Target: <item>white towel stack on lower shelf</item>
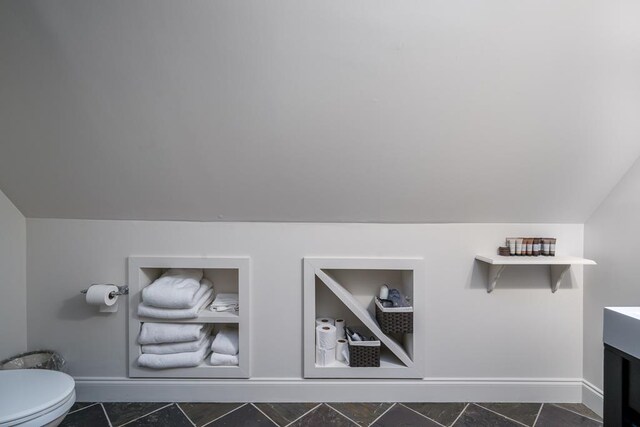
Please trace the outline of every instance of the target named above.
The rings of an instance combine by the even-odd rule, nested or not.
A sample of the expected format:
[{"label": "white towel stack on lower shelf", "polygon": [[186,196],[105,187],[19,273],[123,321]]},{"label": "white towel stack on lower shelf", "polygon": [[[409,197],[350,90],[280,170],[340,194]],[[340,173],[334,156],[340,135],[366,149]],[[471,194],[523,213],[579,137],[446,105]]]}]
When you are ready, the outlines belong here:
[{"label": "white towel stack on lower shelf", "polygon": [[210,361],[211,365],[216,366],[237,366],[239,363],[239,337],[237,328],[228,327],[224,326],[218,333],[212,343],[211,346],[212,353]]},{"label": "white towel stack on lower shelf", "polygon": [[158,279],[142,290],[142,296],[143,302],[138,305],[138,316],[162,319],[183,319],[196,318],[200,310],[211,302],[214,294],[213,285],[209,280],[203,277],[203,271],[196,269],[170,269]]},{"label": "white towel stack on lower shelf", "polygon": [[197,324],[151,323],[147,322],[142,324],[138,342],[141,346],[142,353],[138,359],[138,366],[156,369],[179,368],[194,367],[200,365],[209,353],[212,342],[210,325]]}]

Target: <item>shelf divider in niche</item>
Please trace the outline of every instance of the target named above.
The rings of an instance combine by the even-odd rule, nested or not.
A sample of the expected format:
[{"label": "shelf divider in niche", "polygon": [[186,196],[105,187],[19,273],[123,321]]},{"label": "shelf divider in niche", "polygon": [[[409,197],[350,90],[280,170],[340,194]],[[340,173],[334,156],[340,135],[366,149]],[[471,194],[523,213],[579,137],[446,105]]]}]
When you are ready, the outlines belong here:
[{"label": "shelf divider in niche", "polygon": [[[130,378],[250,378],[250,257],[128,257],[129,289],[129,316],[128,339],[129,349],[128,372]],[[168,323],[203,323],[212,324],[214,330],[224,325],[238,326],[239,332],[239,366],[211,366],[207,357],[203,363],[196,367],[155,370],[137,366],[137,359],[141,353],[137,338],[143,322]],[[141,317],[137,315],[137,308],[142,299],[142,289],[150,284],[169,268],[198,268],[204,270],[204,275],[214,283],[215,292],[238,292],[240,305],[239,313],[213,312],[206,307],[201,310],[197,318],[189,319],[174,319],[170,320]]]},{"label": "shelf divider in niche", "polygon": [[[424,283],[424,261],[419,258],[310,258],[306,257],[304,261],[304,374],[305,378],[422,378],[424,361],[424,311],[422,306]],[[332,315],[331,310],[340,310],[347,311],[339,317],[346,317],[368,328],[381,342],[381,367],[364,367],[352,368],[340,362],[324,367],[315,364],[315,321],[316,317]],[[374,298],[378,293],[380,286],[386,282],[390,285],[399,287],[412,298],[414,310],[414,333],[401,336],[387,335],[382,332],[375,318],[373,304]],[[325,287],[337,300],[324,292]]]}]

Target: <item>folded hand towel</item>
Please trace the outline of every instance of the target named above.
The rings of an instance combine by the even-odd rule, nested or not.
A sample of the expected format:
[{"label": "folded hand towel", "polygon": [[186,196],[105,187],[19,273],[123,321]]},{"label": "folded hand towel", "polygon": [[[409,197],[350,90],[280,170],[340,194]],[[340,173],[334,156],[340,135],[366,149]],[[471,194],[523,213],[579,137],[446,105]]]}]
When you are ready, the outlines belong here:
[{"label": "folded hand towel", "polygon": [[158,369],[195,367],[202,363],[208,353],[211,340],[207,339],[199,349],[194,352],[190,352],[171,354],[141,354],[138,359],[138,365],[144,367]]},{"label": "folded hand towel", "polygon": [[212,305],[213,306],[238,304],[238,294],[236,293],[219,293],[216,297]]},{"label": "folded hand towel", "polygon": [[213,311],[234,311],[238,309],[238,293],[219,293],[209,308]]},{"label": "folded hand towel", "polygon": [[238,354],[239,348],[238,328],[223,327],[218,333],[213,341],[211,347],[212,351],[222,354],[233,355]]},{"label": "folded hand towel", "polygon": [[194,341],[199,339],[201,333],[205,326],[204,324],[168,323],[155,323],[145,322],[142,325],[138,339],[138,343],[142,345],[150,344],[171,343]]},{"label": "folded hand towel", "polygon": [[207,326],[201,331],[199,340],[177,343],[151,344],[141,346],[142,353],[157,354],[171,354],[197,351],[210,337],[211,326]]},{"label": "folded hand towel", "polygon": [[203,277],[203,271],[200,269],[170,269],[158,279],[142,290],[142,297],[144,302],[148,305],[164,308],[189,308],[193,306],[197,300],[196,295],[200,287],[200,282]]},{"label": "folded hand towel", "polygon": [[230,355],[213,352],[211,356],[210,362],[212,366],[237,366],[239,363],[239,355]]},{"label": "folded hand towel", "polygon": [[180,309],[170,309],[153,307],[141,302],[138,306],[138,315],[144,317],[149,317],[163,319],[185,319],[198,317],[198,314],[202,307],[209,304],[213,298],[213,289],[210,288],[203,294],[198,302],[192,308]]}]

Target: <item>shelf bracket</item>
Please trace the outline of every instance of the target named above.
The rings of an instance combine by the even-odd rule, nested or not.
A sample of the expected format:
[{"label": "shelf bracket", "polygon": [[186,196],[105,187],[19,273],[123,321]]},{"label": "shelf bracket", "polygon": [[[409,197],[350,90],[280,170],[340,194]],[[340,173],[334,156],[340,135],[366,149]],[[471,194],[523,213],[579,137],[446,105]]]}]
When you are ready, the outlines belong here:
[{"label": "shelf bracket", "polygon": [[491,293],[494,289],[496,285],[497,281],[504,270],[506,266],[504,265],[500,265],[490,264],[489,267],[488,278],[487,293]]},{"label": "shelf bracket", "polygon": [[571,265],[550,265],[550,270],[551,290],[554,294],[558,289],[561,283],[563,278],[569,269],[570,269]]}]

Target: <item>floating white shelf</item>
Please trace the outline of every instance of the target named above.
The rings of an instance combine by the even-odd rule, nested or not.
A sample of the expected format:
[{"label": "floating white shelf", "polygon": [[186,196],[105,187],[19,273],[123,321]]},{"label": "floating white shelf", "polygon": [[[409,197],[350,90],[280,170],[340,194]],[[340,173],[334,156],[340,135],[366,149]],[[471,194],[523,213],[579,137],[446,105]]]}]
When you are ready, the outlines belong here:
[{"label": "floating white shelf", "polygon": [[[250,280],[250,258],[246,257],[235,258],[217,257],[198,258],[180,257],[130,257],[128,266],[129,274],[129,377],[158,378],[248,378],[250,374],[250,300],[249,296]],[[137,340],[141,325],[145,322],[195,323],[224,324],[236,324],[239,330],[239,366],[210,366],[208,357],[198,367],[155,370],[137,366],[137,360],[141,353]],[[213,281],[215,292],[237,292],[239,296],[240,310],[236,312],[215,312],[206,308],[200,311],[197,318],[187,319],[160,319],[137,316],[137,308],[141,300],[142,289],[153,282],[165,270],[171,268],[203,268],[206,277]]]},{"label": "floating white shelf", "polygon": [[572,265],[596,265],[596,262],[592,260],[570,256],[540,256],[536,257],[530,256],[511,256],[489,255],[476,255],[475,259],[482,262],[489,264],[487,291],[489,293],[493,291],[500,276],[504,270],[508,265],[549,265],[550,273],[551,289],[554,294],[557,291],[564,276]]},{"label": "floating white shelf", "polygon": [[[356,258],[304,258],[304,370],[306,378],[422,378],[424,324],[422,311],[418,302],[423,300],[422,294],[424,287],[424,263],[422,259]],[[318,366],[315,362],[315,317],[327,315],[323,312],[317,312],[320,302],[316,300],[317,294],[316,283],[331,292],[351,314],[352,320],[363,325],[381,341],[380,367],[352,367],[337,361],[329,366]],[[395,338],[382,332],[372,311],[372,302],[381,285],[385,283],[383,278],[394,274],[414,300],[414,334],[404,334],[403,343],[398,342]],[[341,282],[338,272],[348,270],[373,273],[377,280],[370,281],[371,277],[352,284]]]}]

